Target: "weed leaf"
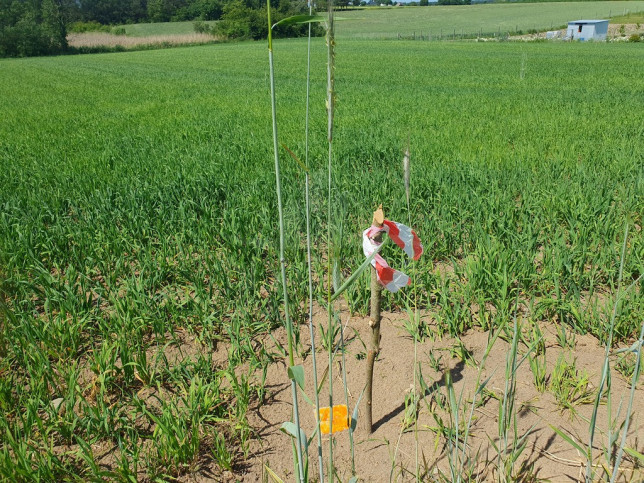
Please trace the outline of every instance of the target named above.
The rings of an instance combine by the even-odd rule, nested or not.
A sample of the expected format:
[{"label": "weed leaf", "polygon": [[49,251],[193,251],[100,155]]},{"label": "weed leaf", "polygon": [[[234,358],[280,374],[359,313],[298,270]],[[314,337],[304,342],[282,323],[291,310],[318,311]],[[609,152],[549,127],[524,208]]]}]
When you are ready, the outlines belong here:
[{"label": "weed leaf", "polygon": [[343,292],[349,288],[358,277],[366,268],[370,266],[371,262],[375,256],[381,249],[385,245],[386,239],[381,245],[377,247],[371,255],[365,259],[365,260],[359,267],[342,285],[331,297],[330,300],[332,302],[340,296]]},{"label": "weed leaf", "polygon": [[288,26],[296,24],[319,23],[326,21],[326,18],[318,15],[310,15],[302,14],[288,17],[281,20],[272,25],[272,29],[278,26]]},{"label": "weed leaf", "polygon": [[295,380],[302,390],[304,390],[305,377],[303,368],[300,364],[296,366],[292,366],[288,368],[288,376],[290,380]]},{"label": "weed leaf", "polygon": [[[297,438],[297,426],[292,422],[288,421],[283,423],[279,429],[288,434],[294,438]],[[305,445],[304,451],[308,451],[308,440],[304,431],[301,427],[300,429],[299,427],[300,439]]]},{"label": "weed leaf", "polygon": [[633,449],[628,447],[624,447],[624,451],[633,457],[640,460],[643,464],[644,462],[644,455]]},{"label": "weed leaf", "polygon": [[554,431],[566,441],[583,454],[587,454],[587,450],[584,448],[578,443],[568,435],[551,425],[550,426],[553,430]]},{"label": "weed leaf", "polygon": [[300,167],[302,170],[308,173],[310,171],[309,170],[303,162],[296,156],[294,152],[290,149],[283,143],[281,143],[281,145],[287,152],[296,162]]},{"label": "weed leaf", "polygon": [[365,392],[366,386],[362,391],[355,405],[354,409],[352,413],[350,424],[350,429],[352,432],[356,430],[359,412],[359,406],[362,398]]}]

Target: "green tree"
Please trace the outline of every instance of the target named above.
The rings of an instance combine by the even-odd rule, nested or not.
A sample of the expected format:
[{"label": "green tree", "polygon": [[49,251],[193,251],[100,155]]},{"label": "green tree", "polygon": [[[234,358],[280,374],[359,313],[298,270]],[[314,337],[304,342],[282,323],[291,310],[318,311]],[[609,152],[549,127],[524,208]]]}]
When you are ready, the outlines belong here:
[{"label": "green tree", "polygon": [[[215,33],[231,39],[252,39],[257,40],[266,38],[268,33],[267,18],[265,6],[254,7],[255,0],[233,0],[224,6],[222,18],[215,28]],[[309,12],[306,3],[288,0],[274,0],[271,2],[276,4],[270,18],[275,23],[284,18]],[[308,35],[308,24],[277,26],[273,31],[274,37],[294,37]],[[312,35],[319,36],[324,34],[322,27],[317,24],[312,24]]]},{"label": "green tree", "polygon": [[251,17],[253,10],[247,6],[243,0],[234,0],[224,5],[222,19],[216,26],[216,32],[230,39],[246,39],[251,38]]},{"label": "green tree", "polygon": [[75,18],[76,6],[72,0],[0,0],[0,56],[34,56],[61,53],[67,50],[67,25]]},{"label": "green tree", "polygon": [[165,22],[170,20],[172,14],[169,3],[165,0],[147,0],[147,17],[149,21],[154,22]]}]

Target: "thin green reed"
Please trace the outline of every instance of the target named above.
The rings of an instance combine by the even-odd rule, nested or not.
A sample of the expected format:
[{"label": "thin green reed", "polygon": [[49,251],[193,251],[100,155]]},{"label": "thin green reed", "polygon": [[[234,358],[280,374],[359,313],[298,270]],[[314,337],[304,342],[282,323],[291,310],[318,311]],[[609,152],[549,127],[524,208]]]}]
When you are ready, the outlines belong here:
[{"label": "thin green reed", "polygon": [[[345,349],[344,340],[344,328],[340,319],[340,343],[343,384],[345,400],[346,405],[348,410],[349,406],[348,385],[347,386],[346,367]],[[352,477],[355,477],[356,473],[355,464],[355,455],[353,433],[353,429],[349,429],[349,435],[351,455],[351,469]],[[354,424],[352,420],[351,425]]]},{"label": "thin green reed", "polygon": [[333,483],[334,479],[333,452],[333,445],[334,441],[332,429],[333,425],[333,348],[334,318],[332,314],[332,281],[331,240],[332,176],[333,134],[334,104],[335,99],[334,86],[334,48],[335,44],[334,31],[333,2],[329,0],[328,5],[328,15],[326,40],[327,46],[327,114],[328,124],[327,128],[328,140],[328,185],[327,208],[327,306],[328,323],[327,333],[329,392],[329,426],[330,430],[329,439],[329,456],[328,479],[329,483]]},{"label": "thin green reed", "polygon": [[641,326],[639,339],[627,350],[632,350],[636,356],[636,360],[631,382],[631,388],[628,406],[622,434],[622,437],[615,461],[614,469],[611,478],[611,483],[614,482],[618,474],[618,470],[622,459],[630,422],[634,397],[635,392],[640,373],[640,369],[642,350],[644,343],[644,320]]},{"label": "thin green reed", "polygon": [[618,277],[617,294],[610,322],[609,332],[605,350],[605,355],[600,383],[595,400],[589,428],[589,444],[587,450],[587,459],[585,479],[587,483],[591,482],[593,477],[592,454],[598,408],[604,392],[604,387],[609,377],[610,367],[609,357],[612,344],[615,322],[621,294],[621,286],[629,227],[627,223],[625,229]]},{"label": "thin green reed", "polygon": [[[314,394],[316,410],[317,436],[317,446],[320,482],[324,481],[322,442],[319,414],[320,405],[319,398],[316,356],[315,337],[313,322],[313,292],[312,271],[311,248],[310,221],[310,180],[309,157],[309,129],[310,85],[311,43],[311,32],[312,26],[309,22],[308,27],[307,56],[306,99],[305,130],[305,165],[307,169],[305,175],[305,194],[306,228],[307,260],[308,276],[309,304],[309,314],[308,314],[311,345],[311,350],[313,370]],[[312,5],[311,0],[308,1],[309,10],[309,15],[312,15]]]},{"label": "thin green reed", "polygon": [[[417,271],[415,267],[413,275],[414,279],[413,297],[414,311],[413,309],[414,343],[413,386],[413,398],[414,410],[417,414],[417,409],[419,401],[419,397],[417,393],[417,351],[419,332],[419,318],[417,304],[418,299],[417,294]],[[411,185],[411,165],[409,139],[408,139],[406,149],[403,158],[403,174],[407,207],[408,226],[412,227],[411,220],[411,209],[410,205]],[[420,481],[419,462],[418,425],[418,418],[416,413],[414,417],[415,473],[416,480]]]},{"label": "thin green reed", "polygon": [[[280,233],[280,246],[279,251],[281,275],[281,281],[283,289],[283,298],[285,317],[285,322],[288,338],[289,367],[294,368],[293,341],[293,328],[289,313],[286,271],[284,251],[284,228],[283,211],[281,193],[280,170],[276,113],[274,69],[272,42],[272,30],[270,10],[270,0],[267,3],[268,35],[268,41],[271,95],[273,138],[277,198],[278,204],[279,227]],[[291,380],[291,384],[293,404],[293,410],[296,429],[297,463],[300,482],[304,482],[301,433],[299,419],[297,388],[296,382],[293,375],[289,370],[289,376]]]}]

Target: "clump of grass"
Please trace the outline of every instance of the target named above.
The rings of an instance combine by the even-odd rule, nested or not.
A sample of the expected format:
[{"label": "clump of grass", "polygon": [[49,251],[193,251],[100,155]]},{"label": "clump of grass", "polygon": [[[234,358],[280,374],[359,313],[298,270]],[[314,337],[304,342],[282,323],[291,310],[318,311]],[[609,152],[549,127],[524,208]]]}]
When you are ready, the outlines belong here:
[{"label": "clump of grass", "polygon": [[615,369],[627,380],[630,381],[634,375],[636,379],[641,375],[637,372],[642,370],[642,366],[641,355],[639,362],[637,356],[637,352],[630,352],[630,351],[625,354],[620,356],[618,360],[615,365]]},{"label": "clump of grass", "polygon": [[576,406],[583,404],[591,404],[594,399],[594,392],[590,383],[588,374],[584,371],[578,369],[576,365],[576,359],[570,360],[563,352],[558,359],[552,371],[549,387],[553,394],[558,405],[564,410],[569,410],[571,414],[571,419],[576,413]]},{"label": "clump of grass", "polygon": [[491,443],[497,452],[496,470],[501,481],[516,481],[519,471],[525,471],[525,468],[517,468],[516,463],[527,446],[527,438],[535,427],[528,428],[521,435],[518,430],[518,417],[519,410],[516,406],[516,382],[517,370],[536,346],[542,342],[540,338],[534,341],[528,350],[527,354],[519,358],[518,347],[521,335],[521,328],[517,320],[516,307],[513,322],[512,341],[506,359],[505,387],[499,410],[498,424],[499,432],[498,444],[490,439]]},{"label": "clump of grass", "polygon": [[547,371],[546,348],[544,337],[538,322],[534,321],[531,324],[528,335],[525,342],[529,345],[533,345],[534,349],[528,356],[529,365],[533,376],[533,380],[536,388],[540,393],[546,391],[548,378]]}]

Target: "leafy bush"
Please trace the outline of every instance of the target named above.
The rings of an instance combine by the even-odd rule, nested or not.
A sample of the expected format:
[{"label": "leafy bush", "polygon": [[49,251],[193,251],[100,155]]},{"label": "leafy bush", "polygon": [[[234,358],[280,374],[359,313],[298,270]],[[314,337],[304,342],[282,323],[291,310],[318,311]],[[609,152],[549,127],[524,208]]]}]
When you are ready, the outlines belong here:
[{"label": "leafy bush", "polygon": [[263,21],[263,29],[257,28],[253,29],[253,34],[251,34],[251,24],[257,27],[259,27],[258,22],[251,17],[258,15],[258,11],[252,9],[248,7],[240,0],[236,0],[225,5],[223,9],[222,19],[216,26],[215,31],[219,34],[230,39],[237,39],[260,38],[266,37],[267,33],[267,21]]},{"label": "leafy bush", "polygon": [[641,39],[639,34],[631,34],[628,40],[630,42],[640,42]]},{"label": "leafy bush", "polygon": [[22,57],[46,55],[59,53],[67,49],[66,32],[62,32],[52,23],[40,19],[38,15],[33,12],[27,12],[13,24],[5,25],[0,24],[0,57]]},{"label": "leafy bush", "polygon": [[195,0],[178,9],[172,19],[174,21],[199,20],[218,20],[221,18],[223,11],[223,2],[220,0]]},{"label": "leafy bush", "polygon": [[199,33],[212,33],[212,27],[208,24],[203,21],[199,20],[198,20],[193,23],[194,32]]},{"label": "leafy bush", "polygon": [[73,22],[68,28],[68,32],[73,33],[96,32],[111,32],[111,27],[107,25],[103,25],[96,21],[92,20],[92,21],[83,22],[81,21]]},{"label": "leafy bush", "polygon": [[[250,39],[257,40],[266,38],[268,33],[266,9],[262,8],[255,9],[247,6],[242,0],[234,0],[224,6],[222,18],[215,26],[214,32],[229,39]],[[277,38],[306,36],[308,32],[308,23],[299,25],[279,26],[274,29],[273,35]],[[296,8],[287,3],[283,9],[283,2],[280,2],[280,8],[272,12],[271,20],[275,23],[284,18],[297,14],[308,13],[304,7]],[[323,35],[324,31],[319,25],[313,23],[312,35],[317,36]]]},{"label": "leafy bush", "polygon": [[112,34],[119,36],[125,36],[126,34],[126,32],[125,27],[115,27],[110,30]]}]

